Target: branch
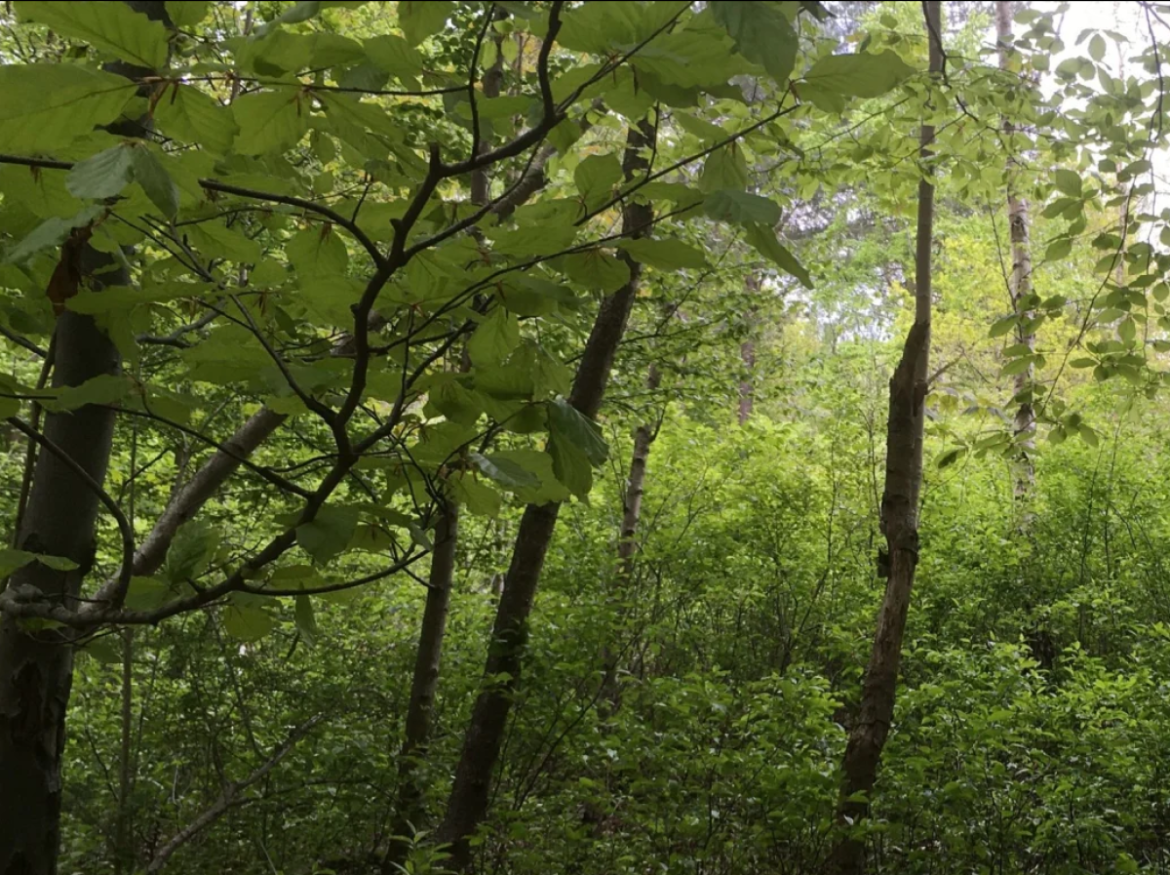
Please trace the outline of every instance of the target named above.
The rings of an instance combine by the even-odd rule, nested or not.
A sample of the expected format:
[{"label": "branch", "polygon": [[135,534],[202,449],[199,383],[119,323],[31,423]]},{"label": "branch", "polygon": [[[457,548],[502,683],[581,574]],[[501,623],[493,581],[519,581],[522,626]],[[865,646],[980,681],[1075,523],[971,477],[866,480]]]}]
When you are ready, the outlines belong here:
[{"label": "branch", "polygon": [[[198,180],[200,186],[206,190],[293,206],[325,217],[332,223],[347,230],[367,252],[379,269],[386,261],[374,241],[354,222],[328,207],[313,201],[293,196],[255,190],[227,184],[209,178]],[[47,169],[70,170],[75,166],[70,162],[4,154],[0,154],[0,164],[9,164]]]},{"label": "branch", "polygon": [[[241,426],[174,497],[134,555],[132,574],[136,576],[150,575],[162,565],[179,527],[194,516],[240,465],[243,459],[252,452],[285,421],[286,416],[262,407]],[[126,593],[119,579],[108,579],[99,589],[92,601],[81,609],[81,615],[92,614],[101,609],[121,608]]]},{"label": "branch", "polygon": [[115,408],[120,414],[143,417],[151,419],[178,430],[218,450],[271,484],[283,490],[305,499],[311,498],[314,493],[282,477],[270,469],[257,465],[232,449],[230,440],[225,444],[217,441],[190,427],[149,410],[141,411],[122,406]]},{"label": "branch", "polygon": [[150,875],[160,872],[173,854],[199,832],[216,821],[230,808],[251,800],[238,798],[241,792],[265,778],[315,726],[324,719],[324,714],[318,714],[293,730],[285,741],[267,760],[241,781],[227,783],[218,799],[191,822],[168,840],[155,855],[145,871]]},{"label": "branch", "polygon": [[46,357],[47,351],[38,346],[34,343],[26,338],[0,325],[0,334],[11,342],[29,351],[42,358]]}]

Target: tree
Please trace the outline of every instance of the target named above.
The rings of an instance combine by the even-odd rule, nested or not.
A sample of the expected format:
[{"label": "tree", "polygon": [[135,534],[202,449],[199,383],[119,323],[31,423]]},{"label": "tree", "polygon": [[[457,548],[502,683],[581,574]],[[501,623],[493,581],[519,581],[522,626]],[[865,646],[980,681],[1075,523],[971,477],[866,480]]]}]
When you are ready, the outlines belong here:
[{"label": "tree", "polygon": [[[1013,180],[1016,160],[1010,157],[1007,207],[1011,252],[1009,288],[1013,308],[1019,320],[1016,330],[1017,341],[1030,355],[1035,353],[1035,335],[1028,327],[1035,315],[1026,308],[1032,294],[1032,266],[1027,202],[1018,192],[1019,182]],[[1033,465],[1029,457],[1034,448],[1035,416],[1030,398],[1032,393],[1033,367],[1030,363],[1026,369],[1016,375],[1015,385],[1018,402],[1014,428],[1019,451],[1021,469],[1016,486],[1016,497],[1025,497],[1034,477]],[[999,67],[1008,72],[1011,68],[1012,0],[996,0],[996,27]],[[1008,120],[1004,125],[1004,136],[1010,141],[1016,127]]]},{"label": "tree", "polygon": [[[924,172],[918,191],[914,295],[915,317],[890,383],[885,486],[881,504],[881,528],[887,547],[879,561],[880,572],[887,580],[857,713],[852,725],[842,765],[843,779],[837,817],[847,829],[833,849],[829,867],[835,873],[859,873],[865,870],[865,844],[858,827],[863,826],[893,716],[905,626],[919,553],[919,517],[923,456],[925,398],[928,391],[931,314],[934,194],[930,164],[935,133],[933,124],[924,119],[920,134],[919,157]],[[923,5],[924,24],[928,35],[931,74],[939,75],[943,70],[941,1],[931,0]]]}]

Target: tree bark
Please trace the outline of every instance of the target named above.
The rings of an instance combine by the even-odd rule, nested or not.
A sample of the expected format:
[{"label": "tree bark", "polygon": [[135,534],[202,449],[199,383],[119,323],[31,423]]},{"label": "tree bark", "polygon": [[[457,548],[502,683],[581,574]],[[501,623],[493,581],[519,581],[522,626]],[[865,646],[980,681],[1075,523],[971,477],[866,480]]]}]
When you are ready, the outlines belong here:
[{"label": "tree bark", "polygon": [[[1033,318],[1026,303],[1032,294],[1029,214],[1027,201],[1019,194],[1017,178],[1020,161],[1009,154],[1008,161],[1007,199],[1012,265],[1009,281],[1009,290],[1014,312],[1023,319]],[[1025,371],[1016,375],[1014,385],[1018,406],[1014,419],[1014,434],[1018,449],[1018,467],[1014,490],[1016,499],[1023,499],[1030,493],[1034,479],[1034,467],[1031,459],[1035,446],[1035,414],[1030,394],[1034,377],[1034,367],[1030,364]],[[1013,0],[996,0],[997,47],[1000,70],[1010,70],[1013,8]],[[1016,328],[1016,342],[1034,351],[1036,334],[1022,324]],[[1016,128],[1012,122],[1004,121],[1004,132],[1009,141]]]},{"label": "tree bark", "polygon": [[[496,615],[484,673],[487,683],[478,697],[466,733],[444,820],[437,834],[440,841],[451,844],[453,869],[468,870],[471,861],[469,840],[487,813],[490,787],[514,693],[520,678],[527,635],[527,624],[544,561],[557,520],[560,504],[528,505],[523,515]],[[640,273],[638,263],[629,258],[630,281],[602,302],[574,379],[569,401],[582,415],[593,419],[598,412],[615,356],[636,295]],[[656,137],[656,129],[645,120],[629,130],[623,165],[627,181],[649,166],[642,152]],[[653,217],[649,206],[628,202],[623,215],[623,233],[641,237]]]},{"label": "tree bark", "polygon": [[[0,872],[4,875],[55,875],[57,870],[62,786],[61,762],[65,741],[65,719],[72,679],[73,654],[67,629],[26,630],[11,616],[0,617],[0,776],[4,776],[0,799]],[[33,587],[68,602],[76,598],[94,559],[98,496],[56,453],[43,452],[38,455],[26,512],[17,538],[21,549],[72,559],[79,568],[62,573],[34,561],[11,577],[11,587]],[[59,314],[55,329],[53,387],[77,386],[94,377],[120,373],[120,360],[115,346],[90,316],[65,311]],[[104,483],[116,420],[113,409],[86,405],[72,412],[47,414],[42,434],[80,467],[96,484]],[[79,274],[97,288],[130,281],[124,268],[114,268],[114,259],[85,245],[78,259]],[[126,0],[133,9],[154,20],[167,21],[163,0]],[[143,132],[142,120],[112,124],[111,133],[132,137]],[[121,63],[110,65],[111,71],[133,78],[150,73]]]},{"label": "tree bark", "polygon": [[[637,550],[637,538],[650,451],[657,434],[657,425],[644,421],[635,431],[633,449],[623,503],[623,515],[617,552],[618,558],[617,576],[619,585],[624,588],[633,578],[634,560]],[[601,653],[603,671],[602,694],[599,701],[607,702],[610,711],[617,708],[619,693],[617,683],[618,653],[613,641],[608,640]],[[652,393],[658,389],[661,379],[660,371],[652,362],[647,371],[646,388]]]},{"label": "tree bark", "polygon": [[405,739],[399,754],[397,802],[390,851],[383,863],[383,871],[389,874],[401,871],[411,845],[410,836],[421,827],[422,791],[418,781],[417,768],[426,755],[430,735],[431,718],[439,680],[442,651],[455,568],[460,509],[454,499],[448,499],[441,505],[428,581],[429,586],[417,649],[410,697],[405,724]]},{"label": "tree bark", "polygon": [[754,341],[749,340],[742,343],[740,349],[741,359],[746,375],[739,385],[738,425],[744,426],[753,412],[754,390],[750,377],[755,368],[755,346]]},{"label": "tree bark", "polygon": [[[449,494],[440,501],[423,619],[418,643],[409,704],[405,724],[405,738],[399,754],[398,783],[395,816],[389,851],[382,864],[382,869],[387,875],[401,871],[410,851],[412,835],[422,827],[423,793],[418,781],[418,768],[426,754],[431,731],[431,718],[439,680],[442,651],[455,572],[460,509],[457,501]],[[496,61],[483,75],[483,94],[488,99],[499,97],[503,78],[502,33],[493,33],[492,38],[496,46]],[[485,206],[491,202],[491,178],[486,167],[471,173],[469,198],[476,206]],[[486,139],[475,144],[476,153],[487,152],[492,145]],[[471,368],[466,350],[460,368],[465,372]],[[492,16],[504,17],[507,13],[492,6]],[[539,189],[540,185],[525,189],[525,198]],[[544,176],[542,171],[538,180],[543,183]]]},{"label": "tree bark", "polygon": [[[632,560],[637,550],[636,538],[640,517],[650,450],[657,433],[656,425],[645,421],[636,429],[623,509],[623,518],[618,548],[619,574],[626,578],[630,577]],[[646,384],[647,390],[652,393],[658,389],[661,381],[661,375],[656,365],[652,362],[648,369]]]},{"label": "tree bark", "polygon": [[[843,779],[837,816],[843,831],[830,856],[828,871],[834,875],[857,875],[865,870],[865,845],[856,828],[869,814],[870,798],[893,717],[903,638],[918,557],[918,513],[922,471],[925,400],[930,343],[934,190],[929,168],[934,127],[922,124],[919,153],[927,174],[919,184],[916,246],[915,321],[908,334],[900,360],[891,379],[887,434],[886,482],[881,508],[881,528],[887,544],[888,582],[878,617],[871,655],[863,683],[860,703],[843,758]],[[936,75],[943,70],[940,0],[928,0],[923,7],[930,48],[930,71]]]},{"label": "tree bark", "polygon": [[150,575],[161,567],[179,527],[195,516],[206,503],[240,466],[241,460],[246,458],[285,421],[286,416],[264,407],[252,415],[223,445],[225,449],[218,450],[175,495],[136,551],[133,562],[134,575]]}]

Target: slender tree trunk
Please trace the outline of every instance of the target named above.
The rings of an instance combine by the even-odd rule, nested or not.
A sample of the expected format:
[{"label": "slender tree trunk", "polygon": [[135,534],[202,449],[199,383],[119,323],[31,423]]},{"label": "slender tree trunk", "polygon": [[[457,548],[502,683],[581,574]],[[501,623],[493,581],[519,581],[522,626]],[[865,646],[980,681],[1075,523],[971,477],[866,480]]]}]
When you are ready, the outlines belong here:
[{"label": "slender tree trunk", "polygon": [[[634,557],[637,551],[637,538],[650,451],[657,434],[657,427],[654,423],[642,422],[635,431],[633,449],[623,503],[623,515],[617,552],[618,558],[617,576],[619,584],[622,588],[633,579]],[[602,650],[603,682],[602,699],[609,702],[611,707],[616,707],[618,693],[616,679],[618,659],[618,652],[612,641],[608,641]],[[661,374],[656,365],[652,362],[647,371],[646,387],[651,392],[657,391],[661,381]]]},{"label": "slender tree trunk", "polygon": [[[618,545],[619,573],[624,579],[630,577],[632,560],[637,550],[636,537],[640,519],[650,449],[657,435],[657,425],[645,421],[636,429],[630,467],[626,487],[620,540]],[[646,387],[651,394],[659,388],[661,380],[660,370],[652,362],[648,368]]]},{"label": "slender tree trunk", "polygon": [[[1018,192],[1018,159],[1008,155],[1008,213],[1012,264],[1009,289],[1015,314],[1027,319],[1033,317],[1026,304],[1032,293],[1031,275],[1032,269],[1030,246],[1028,203]],[[1034,478],[1034,468],[1031,457],[1034,451],[1035,415],[1030,393],[1034,377],[1034,368],[1030,364],[1027,370],[1016,375],[1014,385],[1018,406],[1014,419],[1014,432],[1018,446],[1018,470],[1014,489],[1016,498],[1021,500],[1030,493]],[[1013,0],[996,0],[996,15],[999,67],[1007,72],[1010,68],[1013,8]],[[1034,351],[1035,333],[1021,324],[1017,327],[1016,341]],[[1016,128],[1012,122],[1004,121],[1004,134],[1010,140]]]},{"label": "slender tree trunk", "polygon": [[[484,675],[492,680],[478,696],[466,734],[446,814],[438,833],[440,841],[452,844],[452,867],[464,871],[471,865],[469,840],[487,813],[490,787],[514,693],[520,678],[527,635],[527,623],[543,564],[556,523],[560,504],[528,505],[523,515],[496,615]],[[629,258],[630,282],[602,302],[576,374],[568,402],[584,415],[594,419],[604,394],[616,351],[626,326],[638,286],[640,268]],[[653,140],[657,131],[645,120],[629,130],[624,162],[627,181],[649,165],[641,153]],[[640,237],[653,217],[649,206],[629,203],[624,210],[623,231]]]},{"label": "slender tree trunk", "polygon": [[754,341],[749,340],[742,343],[740,349],[741,360],[746,374],[745,378],[740,382],[739,389],[738,424],[742,427],[751,416],[753,410],[754,390],[750,377],[755,365],[755,346]]},{"label": "slender tree trunk", "polygon": [[133,630],[128,628],[122,631],[121,698],[120,729],[118,810],[115,832],[116,875],[133,871],[135,860],[134,850],[130,838],[131,805],[130,800],[133,784],[133,682]]},{"label": "slender tree trunk", "polygon": [[[862,689],[861,699],[843,760],[843,780],[837,815],[843,832],[831,855],[828,871],[834,875],[856,875],[865,871],[865,843],[853,828],[869,815],[869,800],[892,721],[903,638],[918,556],[918,509],[922,473],[924,412],[930,344],[934,187],[928,174],[920,183],[917,224],[915,296],[915,321],[908,334],[899,363],[891,379],[887,435],[886,483],[881,508],[881,526],[888,549],[888,582],[878,617],[873,646]],[[940,0],[928,0],[923,6],[930,47],[930,71],[937,74],[942,68]],[[929,161],[934,133],[932,125],[922,125],[919,156],[925,164]]]},{"label": "slender tree trunk", "polygon": [[430,735],[431,719],[440,673],[441,657],[455,567],[459,520],[459,505],[451,498],[442,504],[436,530],[423,619],[418,643],[409,704],[405,724],[405,738],[399,756],[397,804],[390,851],[383,865],[383,870],[388,873],[401,871],[397,868],[404,863],[410,847],[409,836],[420,827],[423,795],[416,770],[425,756]]},{"label": "slender tree trunk", "polygon": [[[426,754],[431,731],[431,718],[439,680],[442,651],[455,572],[460,509],[453,496],[448,495],[440,503],[423,619],[417,649],[403,745],[399,753],[398,785],[393,828],[389,851],[381,867],[387,874],[401,871],[411,848],[411,836],[421,828],[424,813],[423,792],[418,779],[418,768]],[[502,82],[503,58],[500,49],[504,36],[494,32],[492,36],[496,46],[496,61],[483,75],[483,91],[486,98],[498,98]],[[483,206],[491,201],[491,180],[486,168],[473,172],[470,182],[472,204]],[[476,143],[476,152],[484,152],[490,149],[490,141]],[[466,372],[470,364],[465,353],[461,368]]]},{"label": "slender tree trunk", "polygon": [[[62,783],[61,762],[65,741],[65,719],[71,686],[73,656],[69,632],[59,629],[27,630],[7,615],[0,620],[0,873],[4,875],[56,875],[59,848]],[[98,495],[53,452],[39,453],[28,502],[17,541],[22,549],[69,558],[78,564],[76,571],[59,572],[37,562],[26,566],[12,576],[11,587],[32,586],[66,601],[76,598],[94,559]],[[66,310],[59,315],[55,329],[54,388],[79,385],[94,377],[120,372],[119,356],[112,342],[90,317]],[[74,411],[46,415],[43,433],[47,440],[75,462],[95,483],[103,484],[111,450],[116,415],[108,408],[85,406]],[[108,255],[84,245],[74,265],[66,265],[97,288],[130,280]],[[128,0],[128,6],[152,19],[167,21],[162,0]],[[111,125],[111,132],[130,137],[142,132],[142,121]],[[151,73],[117,63],[110,70],[130,77]]]},{"label": "slender tree trunk", "polygon": [[[744,376],[739,385],[738,424],[743,427],[750,418],[754,407],[754,386],[753,382],[756,359],[755,341],[750,337],[741,343],[740,353]],[[745,288],[754,294],[758,294],[761,286],[761,277],[755,273],[749,273],[745,279]],[[756,309],[753,305],[747,312],[748,329],[750,333],[756,317]]]}]

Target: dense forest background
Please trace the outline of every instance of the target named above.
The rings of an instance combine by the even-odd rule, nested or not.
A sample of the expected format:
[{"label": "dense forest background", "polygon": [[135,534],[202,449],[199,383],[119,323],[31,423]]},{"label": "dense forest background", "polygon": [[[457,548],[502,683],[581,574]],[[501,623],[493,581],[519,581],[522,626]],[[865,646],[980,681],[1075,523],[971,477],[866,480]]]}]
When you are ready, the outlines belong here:
[{"label": "dense forest background", "polygon": [[0,521],[0,873],[613,873],[1159,873],[1170,871],[1170,370],[1170,213],[1162,202],[1170,7],[1162,3],[860,2],[126,2],[8,2],[0,13]]}]

